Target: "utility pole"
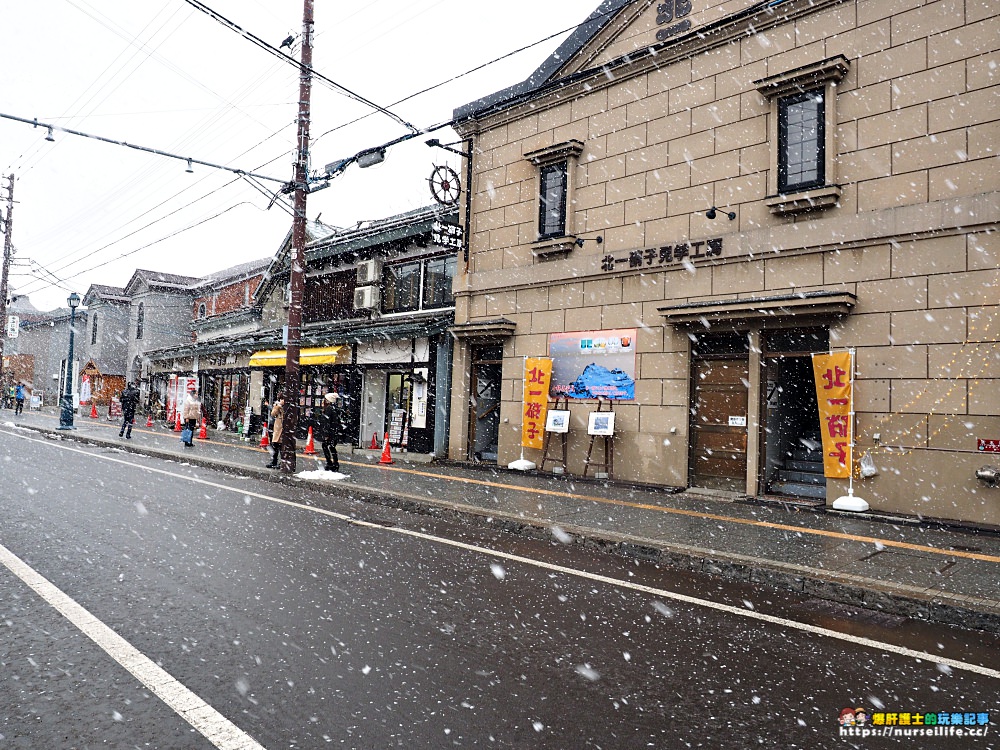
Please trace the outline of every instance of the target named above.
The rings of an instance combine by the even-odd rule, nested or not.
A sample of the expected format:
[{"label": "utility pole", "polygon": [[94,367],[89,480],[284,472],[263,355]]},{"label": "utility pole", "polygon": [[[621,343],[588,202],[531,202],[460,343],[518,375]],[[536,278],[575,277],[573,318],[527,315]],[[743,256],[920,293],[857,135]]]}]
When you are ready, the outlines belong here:
[{"label": "utility pole", "polygon": [[288,475],[294,473],[296,466],[296,430],[299,416],[300,356],[302,313],[305,284],[306,207],[308,173],[311,84],[313,17],[314,0],[304,0],[302,44],[301,49],[297,150],[294,168],[294,209],[290,266],[290,287],[291,297],[288,314],[285,375],[284,382],[285,405],[282,437],[280,449],[280,470]]},{"label": "utility pole", "polygon": [[[4,221],[4,243],[2,269],[0,276],[0,320],[3,326],[3,330],[0,334],[0,390],[4,387],[3,357],[7,323],[7,310],[9,266],[13,252],[12,237],[12,220],[14,175],[11,174],[8,179],[8,195],[6,215]],[[0,401],[4,397],[0,393]]]}]

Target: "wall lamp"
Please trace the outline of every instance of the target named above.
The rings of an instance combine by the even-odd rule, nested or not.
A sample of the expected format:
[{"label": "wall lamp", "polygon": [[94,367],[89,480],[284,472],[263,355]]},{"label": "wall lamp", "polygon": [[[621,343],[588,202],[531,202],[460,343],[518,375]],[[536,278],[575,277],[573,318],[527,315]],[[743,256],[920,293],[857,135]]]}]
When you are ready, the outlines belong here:
[{"label": "wall lamp", "polygon": [[577,247],[583,247],[586,241],[593,241],[600,245],[602,244],[604,240],[602,236],[598,236],[594,238],[584,238],[580,237],[576,238],[575,243]]},{"label": "wall lamp", "polygon": [[1000,469],[990,466],[984,466],[975,472],[977,478],[987,484],[987,486],[994,487],[1000,485]]},{"label": "wall lamp", "polygon": [[[712,205],[705,213],[706,218],[713,220],[717,217],[717,212],[722,210]],[[729,220],[735,220],[736,216],[735,212],[725,212],[721,212],[726,215]]]}]

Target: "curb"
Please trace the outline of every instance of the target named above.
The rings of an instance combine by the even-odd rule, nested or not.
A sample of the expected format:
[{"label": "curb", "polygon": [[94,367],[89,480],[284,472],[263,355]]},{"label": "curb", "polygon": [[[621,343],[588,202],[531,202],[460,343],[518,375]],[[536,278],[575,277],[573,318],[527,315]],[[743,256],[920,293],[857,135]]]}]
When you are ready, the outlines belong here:
[{"label": "curb", "polygon": [[[656,540],[562,523],[560,527],[574,538],[574,543],[605,553],[655,563],[669,568],[788,591],[880,613],[1000,634],[1000,609],[987,602],[964,596],[933,593],[915,587],[848,574],[837,574],[814,568],[692,546],[666,543]],[[332,495],[434,517],[476,522],[506,533],[546,540],[551,538],[551,523],[538,519],[530,519],[462,504],[433,502],[424,497],[402,492],[389,493],[351,482],[339,482],[321,485]],[[46,436],[63,438],[100,447],[112,447],[129,453],[185,463],[289,486],[301,484],[302,480],[273,471],[145,446],[124,445],[99,438],[28,425],[18,426]]]}]

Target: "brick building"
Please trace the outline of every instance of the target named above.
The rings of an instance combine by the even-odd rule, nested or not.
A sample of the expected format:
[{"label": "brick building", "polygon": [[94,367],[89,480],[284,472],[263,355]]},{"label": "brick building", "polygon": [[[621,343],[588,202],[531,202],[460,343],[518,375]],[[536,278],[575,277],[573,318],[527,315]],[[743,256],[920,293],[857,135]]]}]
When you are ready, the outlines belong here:
[{"label": "brick building", "polygon": [[[1000,259],[997,144],[1000,139],[1000,5],[979,0],[896,3],[883,0],[669,0],[665,2],[606,0],[527,81],[455,110],[457,129],[472,146],[468,260],[456,280],[456,346],[451,432],[451,457],[512,461],[519,454],[524,356],[551,356],[556,369],[603,362],[634,390],[615,400],[614,475],[629,481],[824,502],[845,493],[847,481],[815,475],[821,431],[809,355],[831,349],[855,349],[856,457],[870,455],[880,473],[857,482],[857,491],[880,511],[1000,525],[1000,489],[987,487],[974,473],[989,459],[980,448],[1000,437]],[[568,473],[586,473],[587,417],[597,403],[581,378],[557,385],[569,398]],[[481,419],[483,399],[499,406],[490,422]]]}]

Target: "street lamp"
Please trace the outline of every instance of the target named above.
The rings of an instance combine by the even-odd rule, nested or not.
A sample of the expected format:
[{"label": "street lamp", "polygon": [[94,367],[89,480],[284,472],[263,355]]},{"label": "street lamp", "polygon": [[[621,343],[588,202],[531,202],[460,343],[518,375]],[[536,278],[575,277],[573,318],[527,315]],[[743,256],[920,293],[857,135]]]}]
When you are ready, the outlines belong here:
[{"label": "street lamp", "polygon": [[71,310],[70,323],[69,348],[66,371],[65,386],[62,398],[59,429],[74,429],[73,403],[73,371],[75,312],[80,303],[81,299],[77,293],[73,292],[68,299],[68,304]]}]

